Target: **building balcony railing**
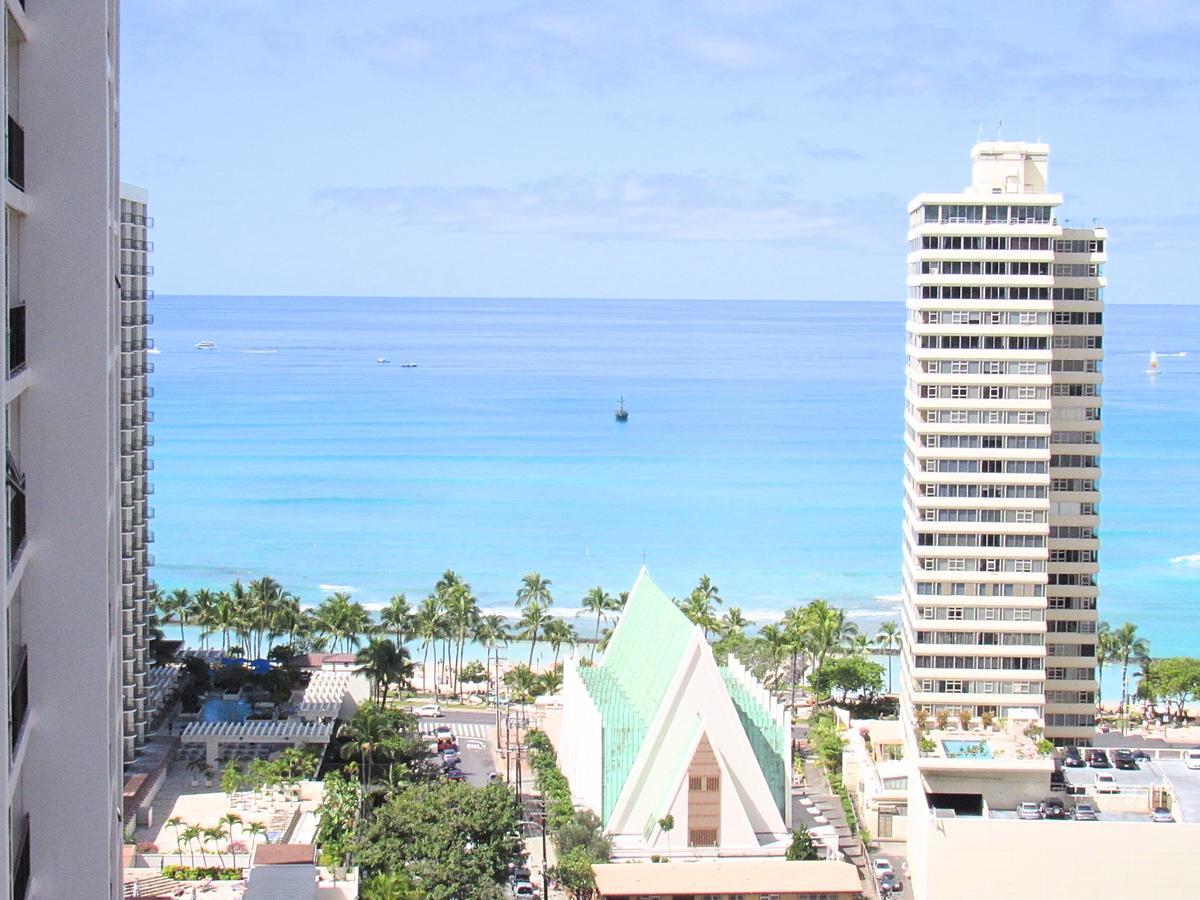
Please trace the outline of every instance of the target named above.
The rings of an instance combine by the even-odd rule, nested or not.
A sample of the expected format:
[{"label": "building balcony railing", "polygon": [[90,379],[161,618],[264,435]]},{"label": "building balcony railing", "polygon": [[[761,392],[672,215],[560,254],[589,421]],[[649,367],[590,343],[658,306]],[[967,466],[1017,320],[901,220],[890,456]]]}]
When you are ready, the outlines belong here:
[{"label": "building balcony railing", "polygon": [[121,325],[124,327],[138,327],[153,324],[154,320],[153,314],[142,314],[140,315],[126,315],[121,317]]},{"label": "building balcony railing", "polygon": [[8,374],[10,378],[25,368],[26,362],[26,310],[24,305],[8,307],[8,332],[7,336]]},{"label": "building balcony railing", "polygon": [[154,348],[156,342],[151,338],[130,340],[121,342],[121,352],[128,353],[141,351]]},{"label": "building balcony railing", "polygon": [[17,664],[12,670],[10,676],[9,717],[10,747],[10,758],[15,755],[24,727],[27,716],[29,703],[28,680],[28,658],[27,647],[21,646]]},{"label": "building balcony railing", "polygon": [[125,378],[145,376],[154,372],[155,368],[154,363],[150,362],[132,362],[121,365],[121,375]]},{"label": "building balcony railing", "polygon": [[131,238],[122,238],[120,246],[122,250],[153,251],[154,247],[153,242],[133,239]]},{"label": "building balcony railing", "polygon": [[121,223],[150,227],[154,227],[154,221],[153,217],[139,215],[135,215],[131,213],[121,213]]},{"label": "building balcony railing", "polygon": [[6,172],[8,180],[17,188],[24,190],[25,178],[25,153],[24,130],[10,114],[7,123],[7,165]]},{"label": "building balcony railing", "polygon": [[152,300],[155,298],[155,291],[142,288],[138,288],[128,289],[121,290],[121,300],[127,302],[136,302]]},{"label": "building balcony railing", "polygon": [[12,897],[16,900],[26,900],[29,893],[31,878],[30,832],[29,815],[25,814],[21,821],[12,823],[12,827],[14,834],[11,878],[12,886]]},{"label": "building balcony railing", "polygon": [[24,487],[24,478],[18,474],[10,456],[8,463],[7,483],[8,499],[8,563],[10,572],[14,569],[26,542],[26,499]]},{"label": "building balcony railing", "polygon": [[121,266],[121,274],[128,276],[150,276],[154,274],[154,266]]}]

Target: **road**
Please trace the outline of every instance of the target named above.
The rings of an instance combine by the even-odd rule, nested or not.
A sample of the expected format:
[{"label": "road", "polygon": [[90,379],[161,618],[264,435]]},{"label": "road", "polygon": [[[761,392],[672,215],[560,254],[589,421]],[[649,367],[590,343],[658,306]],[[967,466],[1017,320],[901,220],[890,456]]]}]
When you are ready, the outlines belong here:
[{"label": "road", "polygon": [[477,786],[487,785],[489,775],[495,771],[489,739],[489,729],[495,724],[495,713],[483,711],[447,710],[442,718],[423,717],[419,720],[422,733],[430,734],[439,725],[449,725],[458,743],[461,756],[460,766],[470,784]]}]

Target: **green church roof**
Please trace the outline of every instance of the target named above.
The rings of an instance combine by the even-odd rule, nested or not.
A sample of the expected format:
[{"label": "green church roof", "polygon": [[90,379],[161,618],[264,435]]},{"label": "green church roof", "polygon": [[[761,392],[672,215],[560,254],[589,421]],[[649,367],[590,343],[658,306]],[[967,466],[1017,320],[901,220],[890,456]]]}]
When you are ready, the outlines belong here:
[{"label": "green church roof", "polygon": [[629,594],[626,604],[601,661],[594,666],[580,668],[579,673],[602,717],[603,765],[603,820],[608,820],[630,773],[651,722],[681,661],[683,653],[695,627],[670,599],[653,583],[644,567]]}]

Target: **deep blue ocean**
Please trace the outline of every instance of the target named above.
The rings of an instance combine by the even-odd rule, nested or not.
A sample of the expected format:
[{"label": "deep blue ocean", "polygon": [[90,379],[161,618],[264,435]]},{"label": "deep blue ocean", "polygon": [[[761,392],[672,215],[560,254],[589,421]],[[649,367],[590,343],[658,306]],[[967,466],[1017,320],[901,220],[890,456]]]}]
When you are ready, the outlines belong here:
[{"label": "deep blue ocean", "polygon": [[[707,572],[726,601],[758,620],[816,596],[847,606],[868,630],[897,610],[901,539],[904,303],[868,303],[188,297],[160,297],[153,303],[155,340],[155,577],[162,588],[214,586],[268,573],[311,603],[340,588],[373,605],[401,591],[417,602],[447,567],[467,578],[483,605],[509,611],[522,574],[535,570],[552,579],[557,608],[572,610],[590,586],[626,591],[644,561],[666,593],[683,596]],[[1102,507],[1102,619],[1137,622],[1157,656],[1200,652],[1200,307],[1113,306],[1106,313]],[[1160,376],[1144,375],[1150,350],[1189,354],[1162,358]],[[612,415],[621,395],[631,415],[622,425]]]}]

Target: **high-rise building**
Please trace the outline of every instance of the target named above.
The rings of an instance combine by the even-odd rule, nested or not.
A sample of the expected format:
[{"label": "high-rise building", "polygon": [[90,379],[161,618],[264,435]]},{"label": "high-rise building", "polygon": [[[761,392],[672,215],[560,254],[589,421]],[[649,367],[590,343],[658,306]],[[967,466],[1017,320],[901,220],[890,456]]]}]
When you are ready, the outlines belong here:
[{"label": "high-rise building", "polygon": [[921,193],[909,204],[903,587],[903,704],[907,715],[969,712],[973,716],[1035,713],[1055,744],[1087,744],[1095,731],[1096,653],[1103,291],[1107,233],[1102,227],[1071,227],[1057,216],[1062,197],[1047,188],[1048,148],[1045,144],[990,142],[974,146],[971,185],[959,193]]},{"label": "high-rise building", "polygon": [[153,512],[148,501],[153,489],[148,477],[154,463],[149,457],[149,447],[153,441],[147,430],[153,415],[146,402],[154,393],[147,380],[154,364],[147,362],[147,350],[153,348],[153,340],[146,335],[152,318],[147,309],[149,276],[153,273],[147,257],[153,248],[147,233],[153,222],[147,212],[148,197],[145,189],[122,183],[120,205],[121,340],[120,385],[122,703],[123,757],[128,763],[144,745],[149,716],[146,679],[149,667],[148,602],[153,559],[149,551],[154,537],[149,525]]},{"label": "high-rise building", "polygon": [[4,383],[6,471],[4,598],[6,614],[2,678],[9,724],[5,765],[0,765],[5,814],[0,819],[0,857],[5,873],[0,897],[104,898],[121,896],[121,663],[119,433],[120,326],[118,305],[118,17],[116,0],[17,1],[5,4],[4,95],[6,118],[3,193],[5,266],[0,274],[5,298],[7,354]]}]

